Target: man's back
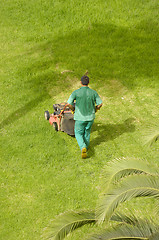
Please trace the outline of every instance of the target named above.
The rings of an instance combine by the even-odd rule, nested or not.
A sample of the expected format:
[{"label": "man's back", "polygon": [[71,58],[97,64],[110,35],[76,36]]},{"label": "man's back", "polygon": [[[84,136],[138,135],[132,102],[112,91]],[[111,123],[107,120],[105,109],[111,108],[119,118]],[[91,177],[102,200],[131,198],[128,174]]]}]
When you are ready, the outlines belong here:
[{"label": "man's back", "polygon": [[97,105],[101,103],[101,100],[99,96],[95,90],[91,89],[87,86],[80,87],[82,88],[76,90],[72,93],[68,102],[71,104],[72,104],[75,99],[76,103],[74,119],[76,120],[85,121],[90,121],[94,119],[95,117],[95,102]]}]

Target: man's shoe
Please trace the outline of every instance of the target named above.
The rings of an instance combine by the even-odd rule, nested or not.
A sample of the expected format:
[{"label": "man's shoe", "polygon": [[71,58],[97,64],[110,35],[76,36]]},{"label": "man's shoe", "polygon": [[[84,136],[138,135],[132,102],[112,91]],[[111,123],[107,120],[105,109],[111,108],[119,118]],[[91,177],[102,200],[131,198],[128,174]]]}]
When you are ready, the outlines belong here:
[{"label": "man's shoe", "polygon": [[88,158],[87,157],[87,150],[88,149],[84,148],[82,150],[82,159]]}]

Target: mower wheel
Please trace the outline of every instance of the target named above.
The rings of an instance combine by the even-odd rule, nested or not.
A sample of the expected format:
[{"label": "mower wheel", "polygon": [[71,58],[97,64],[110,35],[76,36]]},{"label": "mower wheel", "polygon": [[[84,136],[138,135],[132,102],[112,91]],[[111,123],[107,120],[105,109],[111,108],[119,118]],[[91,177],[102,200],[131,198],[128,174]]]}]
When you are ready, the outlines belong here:
[{"label": "mower wheel", "polygon": [[49,111],[45,111],[44,115],[46,120],[49,120],[50,116],[50,115]]},{"label": "mower wheel", "polygon": [[52,126],[54,127],[55,131],[58,131],[58,127],[57,122],[53,122]]}]

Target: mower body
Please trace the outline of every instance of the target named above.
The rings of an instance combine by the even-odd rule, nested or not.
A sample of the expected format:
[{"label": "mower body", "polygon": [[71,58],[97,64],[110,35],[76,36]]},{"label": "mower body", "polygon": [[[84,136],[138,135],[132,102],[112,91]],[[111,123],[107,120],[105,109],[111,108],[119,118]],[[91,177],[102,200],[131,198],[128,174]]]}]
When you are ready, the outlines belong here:
[{"label": "mower body", "polygon": [[74,136],[74,124],[75,126],[74,116],[71,110],[66,103],[63,103],[59,104],[55,104],[53,105],[54,113],[50,114],[49,111],[45,111],[45,119],[48,120],[49,120],[50,125],[53,126],[56,131],[60,131],[65,132],[69,135]]}]

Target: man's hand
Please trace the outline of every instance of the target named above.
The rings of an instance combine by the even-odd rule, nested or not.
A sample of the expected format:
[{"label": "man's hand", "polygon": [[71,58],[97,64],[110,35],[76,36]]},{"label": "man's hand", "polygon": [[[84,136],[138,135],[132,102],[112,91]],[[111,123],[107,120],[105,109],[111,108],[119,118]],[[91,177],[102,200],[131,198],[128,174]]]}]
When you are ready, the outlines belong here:
[{"label": "man's hand", "polygon": [[102,102],[101,104],[96,106],[95,109],[95,113],[96,111],[97,113],[98,109],[99,111],[102,106]]}]

